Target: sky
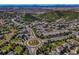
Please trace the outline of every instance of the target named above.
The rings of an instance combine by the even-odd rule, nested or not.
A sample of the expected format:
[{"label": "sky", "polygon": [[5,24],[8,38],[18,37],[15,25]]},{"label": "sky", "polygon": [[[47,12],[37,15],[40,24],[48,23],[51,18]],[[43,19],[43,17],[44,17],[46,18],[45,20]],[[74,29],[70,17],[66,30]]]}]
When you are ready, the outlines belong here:
[{"label": "sky", "polygon": [[0,0],[0,4],[79,4],[79,0]]}]

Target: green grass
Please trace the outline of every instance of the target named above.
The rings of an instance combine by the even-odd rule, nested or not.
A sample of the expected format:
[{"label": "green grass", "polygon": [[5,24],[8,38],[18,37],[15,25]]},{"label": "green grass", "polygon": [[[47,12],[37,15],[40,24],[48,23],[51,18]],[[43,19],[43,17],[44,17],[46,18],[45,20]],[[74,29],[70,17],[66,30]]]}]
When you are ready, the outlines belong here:
[{"label": "green grass", "polygon": [[0,46],[4,44],[4,40],[0,40]]},{"label": "green grass", "polygon": [[10,51],[8,50],[12,47],[11,46],[9,43],[8,45],[1,48],[1,52],[6,53],[8,51]]},{"label": "green grass", "polygon": [[14,40],[13,38],[10,42],[13,44],[14,42],[15,44],[19,42],[22,42],[22,39],[20,38],[16,38]]},{"label": "green grass", "polygon": [[23,50],[23,47],[19,46],[16,46],[14,50],[15,55],[16,54],[20,54]]},{"label": "green grass", "polygon": [[35,16],[39,18],[40,18],[45,21],[52,22],[50,21],[55,21],[60,18],[58,17],[60,16],[58,16],[54,13],[49,12],[49,13],[42,14],[38,15]]},{"label": "green grass", "polygon": [[37,18],[30,14],[25,14],[23,18],[23,20],[28,22],[32,22],[36,20],[41,20]]},{"label": "green grass", "polygon": [[56,48],[56,47],[60,46],[65,43],[63,40],[59,40],[57,41],[52,41],[49,43],[45,44],[44,43],[42,47],[37,50],[38,51],[36,52],[41,51],[38,53],[47,54]]},{"label": "green grass", "polygon": [[37,40],[31,40],[27,43],[31,46],[34,46],[39,44],[39,41]]},{"label": "green grass", "polygon": [[44,14],[40,14],[34,15],[35,17],[40,18],[45,21],[52,22],[53,22],[61,18],[62,18],[67,21],[71,21],[77,19],[79,19],[79,14],[77,13],[69,13],[58,11],[54,11],[56,12],[49,12]]},{"label": "green grass", "polygon": [[77,51],[76,51],[78,55],[79,53],[79,47]]},{"label": "green grass", "polygon": [[65,42],[62,40],[57,40],[59,41],[55,41],[54,44],[58,46],[63,44]]}]

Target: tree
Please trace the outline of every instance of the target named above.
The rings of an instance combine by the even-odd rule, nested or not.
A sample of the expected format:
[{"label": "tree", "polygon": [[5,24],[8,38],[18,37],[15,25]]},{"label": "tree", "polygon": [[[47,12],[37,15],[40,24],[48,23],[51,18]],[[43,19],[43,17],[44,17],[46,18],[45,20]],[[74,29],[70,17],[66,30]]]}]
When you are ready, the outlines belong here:
[{"label": "tree", "polygon": [[79,49],[78,47],[77,54],[79,54]]}]

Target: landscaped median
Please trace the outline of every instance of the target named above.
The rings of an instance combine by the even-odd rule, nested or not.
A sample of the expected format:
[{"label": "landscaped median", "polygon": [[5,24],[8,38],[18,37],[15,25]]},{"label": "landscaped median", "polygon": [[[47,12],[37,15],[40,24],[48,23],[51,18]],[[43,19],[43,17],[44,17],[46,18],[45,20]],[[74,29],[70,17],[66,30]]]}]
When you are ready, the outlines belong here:
[{"label": "landscaped median", "polygon": [[26,42],[24,43],[29,47],[39,47],[41,45],[41,41],[36,39],[32,39],[30,40],[29,40]]}]

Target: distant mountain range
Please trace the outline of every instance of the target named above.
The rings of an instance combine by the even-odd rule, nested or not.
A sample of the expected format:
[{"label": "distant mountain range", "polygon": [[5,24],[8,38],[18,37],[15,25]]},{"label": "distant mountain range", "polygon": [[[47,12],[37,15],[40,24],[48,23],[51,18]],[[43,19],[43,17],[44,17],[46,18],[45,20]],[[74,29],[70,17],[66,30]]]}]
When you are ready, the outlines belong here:
[{"label": "distant mountain range", "polygon": [[24,4],[26,5],[22,4],[13,4],[15,5],[9,4],[0,4],[0,13],[1,11],[6,12],[21,12],[19,13],[23,12],[26,13],[24,12],[29,13],[43,13],[54,10],[79,10],[79,4],[37,4],[39,5],[31,4]]}]

